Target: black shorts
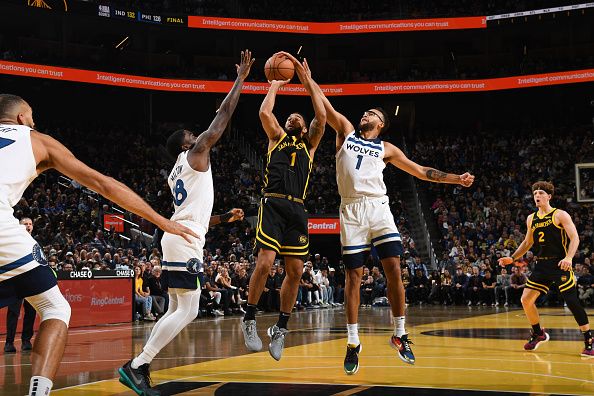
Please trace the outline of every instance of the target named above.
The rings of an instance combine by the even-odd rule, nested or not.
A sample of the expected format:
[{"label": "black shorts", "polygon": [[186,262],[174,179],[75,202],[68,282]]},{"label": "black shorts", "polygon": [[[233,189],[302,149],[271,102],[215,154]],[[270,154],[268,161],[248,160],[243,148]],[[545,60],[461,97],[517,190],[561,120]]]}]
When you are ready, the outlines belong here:
[{"label": "black shorts", "polygon": [[558,287],[560,292],[563,293],[571,290],[576,284],[575,276],[572,270],[568,271],[564,271],[559,268],[558,264],[561,258],[557,259],[545,260],[538,260],[535,265],[534,269],[527,282],[526,287],[547,294],[552,284],[556,284]]},{"label": "black shorts", "polygon": [[261,200],[256,237],[256,248],[272,250],[280,255],[300,258],[304,260],[308,259],[309,251],[308,220],[307,212],[302,204],[284,199],[268,197]]}]

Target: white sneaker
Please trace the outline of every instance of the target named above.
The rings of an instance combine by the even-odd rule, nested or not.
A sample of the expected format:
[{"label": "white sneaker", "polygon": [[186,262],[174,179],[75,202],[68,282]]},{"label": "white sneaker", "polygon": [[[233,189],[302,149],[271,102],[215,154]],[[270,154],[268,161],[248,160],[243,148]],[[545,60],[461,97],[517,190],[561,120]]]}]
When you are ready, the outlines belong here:
[{"label": "white sneaker", "polygon": [[151,314],[153,313],[150,313],[144,317],[144,320],[147,321],[156,321],[156,318]]},{"label": "white sneaker", "polygon": [[496,302],[495,305],[495,307],[498,307],[499,306],[499,302]]},{"label": "white sneaker", "polygon": [[217,316],[224,316],[224,313],[221,311],[216,309],[214,310],[213,311],[214,315]]},{"label": "white sneaker", "polygon": [[504,305],[504,307],[508,307],[509,303],[508,305],[508,302],[505,302]]},{"label": "white sneaker", "polygon": [[469,301],[467,305],[470,306],[472,305],[472,301]]}]

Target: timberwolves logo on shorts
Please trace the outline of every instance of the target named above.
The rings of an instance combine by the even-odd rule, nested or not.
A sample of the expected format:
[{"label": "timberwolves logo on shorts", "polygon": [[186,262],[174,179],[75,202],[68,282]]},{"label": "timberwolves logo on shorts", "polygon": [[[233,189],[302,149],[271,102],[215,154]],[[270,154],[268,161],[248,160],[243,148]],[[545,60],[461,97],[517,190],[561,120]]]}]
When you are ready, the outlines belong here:
[{"label": "timberwolves logo on shorts", "polygon": [[42,249],[39,244],[35,244],[32,251],[32,255],[34,260],[36,261],[40,264],[46,266],[48,265],[48,262],[44,254]]},{"label": "timberwolves logo on shorts", "polygon": [[308,239],[307,236],[303,235],[302,235],[300,236],[299,237],[299,243],[303,245],[305,245],[306,244]]},{"label": "timberwolves logo on shorts", "polygon": [[200,260],[196,258],[191,258],[193,259],[188,260],[186,264],[187,271],[193,274],[198,274],[202,268],[203,264]]}]

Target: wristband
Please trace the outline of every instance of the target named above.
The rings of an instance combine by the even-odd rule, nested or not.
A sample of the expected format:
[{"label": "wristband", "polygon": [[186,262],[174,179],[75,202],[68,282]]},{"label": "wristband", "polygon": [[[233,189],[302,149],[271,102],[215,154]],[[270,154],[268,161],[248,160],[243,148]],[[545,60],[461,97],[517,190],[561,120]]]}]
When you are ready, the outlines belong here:
[{"label": "wristband", "polygon": [[228,212],[224,214],[219,216],[222,223],[227,223],[233,216],[234,215],[230,212]]}]

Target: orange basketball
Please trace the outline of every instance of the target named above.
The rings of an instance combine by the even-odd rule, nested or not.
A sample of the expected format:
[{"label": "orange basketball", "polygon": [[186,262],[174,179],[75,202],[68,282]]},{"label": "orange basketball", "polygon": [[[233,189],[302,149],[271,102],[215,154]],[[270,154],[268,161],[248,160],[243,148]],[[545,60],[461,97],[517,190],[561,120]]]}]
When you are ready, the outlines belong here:
[{"label": "orange basketball", "polygon": [[266,77],[268,81],[277,80],[290,80],[294,75],[294,66],[292,61],[283,55],[272,55],[266,62],[264,70]]}]

